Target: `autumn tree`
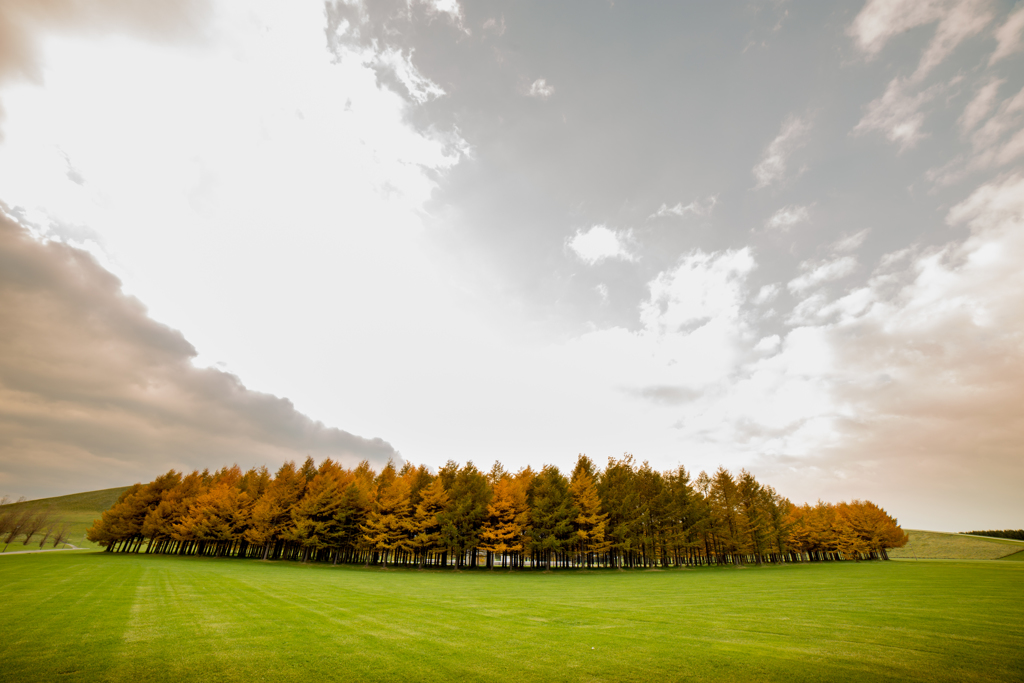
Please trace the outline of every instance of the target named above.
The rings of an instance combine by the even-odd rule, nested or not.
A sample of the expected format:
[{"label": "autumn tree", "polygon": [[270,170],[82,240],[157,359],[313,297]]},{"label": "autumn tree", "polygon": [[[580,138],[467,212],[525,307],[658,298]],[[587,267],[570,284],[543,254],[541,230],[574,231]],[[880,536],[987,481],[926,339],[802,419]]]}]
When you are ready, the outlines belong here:
[{"label": "autumn tree", "polygon": [[383,565],[387,566],[389,558],[402,551],[411,550],[409,511],[409,485],[407,480],[397,476],[393,463],[389,462],[378,478],[373,498],[373,509],[362,528],[365,541],[377,552]]},{"label": "autumn tree", "polygon": [[416,505],[411,524],[411,544],[417,555],[420,567],[422,567],[429,554],[442,547],[442,517],[450,505],[450,499],[439,476],[421,490],[419,501]]},{"label": "autumn tree", "polygon": [[593,565],[595,556],[605,553],[610,546],[607,536],[608,514],[602,512],[601,503],[596,478],[598,474],[596,466],[587,456],[579,454],[570,482],[570,491],[574,505],[579,512],[573,522],[575,536],[573,546],[575,551],[588,567]]},{"label": "autumn tree", "polygon": [[529,513],[527,502],[526,490],[522,482],[503,472],[497,473],[491,472],[496,476],[492,486],[493,494],[490,502],[487,506],[487,516],[480,534],[481,540],[480,547],[488,553],[487,564],[488,568],[492,567],[495,555],[501,558],[503,568],[510,557],[518,557],[524,550],[523,542],[528,522]]}]

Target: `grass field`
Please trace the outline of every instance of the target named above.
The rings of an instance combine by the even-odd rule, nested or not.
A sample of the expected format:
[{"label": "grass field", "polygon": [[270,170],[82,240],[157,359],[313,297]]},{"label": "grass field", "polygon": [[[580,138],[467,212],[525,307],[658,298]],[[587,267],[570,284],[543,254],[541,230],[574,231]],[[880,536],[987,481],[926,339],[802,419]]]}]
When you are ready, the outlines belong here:
[{"label": "grass field", "polygon": [[915,559],[998,559],[1013,555],[1024,550],[1024,541],[917,530],[906,530],[910,538],[906,547],[887,551],[891,558]]},{"label": "grass field", "polygon": [[[16,508],[28,506],[50,508],[53,512],[53,518],[58,522],[65,522],[69,524],[69,532],[68,543],[81,548],[100,549],[97,545],[90,542],[85,538],[85,533],[92,525],[94,520],[101,517],[103,511],[112,506],[118,497],[127,487],[118,487],[109,489],[101,490],[12,504],[11,507]],[[36,537],[26,546],[21,538],[17,539],[6,548],[7,552],[30,550],[38,550],[41,537]],[[0,552],[4,551],[4,545],[0,542]],[[46,547],[51,549],[52,543],[48,541]]]},{"label": "grass field", "polygon": [[1009,681],[1024,679],[1024,565],[1013,562],[874,562],[660,571],[468,572],[366,569],[222,559],[71,553],[50,553],[0,558],[0,585],[5,586],[0,678],[12,681],[403,681],[407,680],[712,681],[835,681],[840,680]]}]

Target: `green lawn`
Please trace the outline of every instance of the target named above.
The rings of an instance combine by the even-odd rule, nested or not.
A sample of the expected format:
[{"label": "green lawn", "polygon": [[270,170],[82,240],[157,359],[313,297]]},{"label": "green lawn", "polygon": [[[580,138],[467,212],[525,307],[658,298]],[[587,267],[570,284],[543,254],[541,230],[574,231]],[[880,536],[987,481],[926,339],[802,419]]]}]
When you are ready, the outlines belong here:
[{"label": "green lawn", "polygon": [[50,553],[0,558],[0,585],[5,586],[0,647],[0,679],[14,681],[374,681],[441,680],[676,681],[1024,680],[1024,565],[1014,562],[875,562],[665,571],[461,572],[369,569],[223,559],[107,555],[102,553]]},{"label": "green lawn", "polygon": [[887,551],[891,558],[915,559],[999,559],[1024,550],[1024,541],[918,530],[906,530],[910,537],[906,547]]},{"label": "green lawn", "polygon": [[[53,513],[53,519],[59,523],[66,522],[69,526],[68,544],[81,548],[100,549],[98,545],[89,542],[85,537],[86,532],[92,525],[95,519],[100,518],[103,511],[111,507],[116,501],[118,497],[127,487],[114,488],[10,504],[15,509],[26,507],[41,508],[49,508]],[[6,547],[7,552],[38,550],[42,535],[33,538],[28,545],[24,545],[24,539],[19,537]],[[53,548],[52,541],[47,540],[45,548]],[[0,554],[4,551],[5,545],[0,542]]]}]

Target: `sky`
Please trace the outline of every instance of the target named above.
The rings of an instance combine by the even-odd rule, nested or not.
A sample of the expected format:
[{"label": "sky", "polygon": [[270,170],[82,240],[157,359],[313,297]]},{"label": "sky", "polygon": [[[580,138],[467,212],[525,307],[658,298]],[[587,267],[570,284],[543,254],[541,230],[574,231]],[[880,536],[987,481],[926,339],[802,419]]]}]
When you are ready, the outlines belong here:
[{"label": "sky", "polygon": [[747,469],[795,502],[871,499],[912,529],[1019,528],[1024,512],[1024,143],[1024,3],[993,0],[869,0],[865,3],[797,2],[648,3],[415,0],[299,2],[11,0],[0,12],[0,493],[33,498],[147,481],[168,469],[270,466],[306,458],[441,465],[448,461],[569,469],[582,452],[600,464],[628,453],[658,469]]}]

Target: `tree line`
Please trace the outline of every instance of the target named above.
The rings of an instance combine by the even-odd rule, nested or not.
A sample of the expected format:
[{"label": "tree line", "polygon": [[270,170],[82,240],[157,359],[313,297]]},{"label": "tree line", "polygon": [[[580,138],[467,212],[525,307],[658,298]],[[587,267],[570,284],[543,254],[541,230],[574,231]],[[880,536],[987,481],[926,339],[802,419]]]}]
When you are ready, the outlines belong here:
[{"label": "tree line", "polygon": [[0,540],[4,541],[4,553],[11,543],[21,537],[25,546],[29,545],[34,537],[39,537],[39,548],[43,549],[47,541],[51,541],[54,548],[67,541],[69,528],[68,523],[55,520],[52,508],[24,505],[24,497],[13,503],[6,496],[0,499]]},{"label": "tree line", "polygon": [[152,553],[425,567],[550,568],[655,567],[840,560],[887,559],[886,549],[904,545],[908,538],[893,518],[870,501],[797,506],[743,469],[737,476],[721,467],[712,476],[702,471],[693,481],[684,467],[661,473],[627,455],[600,469],[583,454],[567,476],[551,465],[509,473],[498,463],[486,474],[469,462],[462,466],[450,461],[434,475],[424,466],[388,464],[378,473],[365,461],[351,470],[327,458],[318,467],[311,457],[301,466],[288,461],[272,476],[266,467],[242,472],[237,466],[185,474],[172,470],[149,483],[131,486],[88,532],[88,539],[116,552]]},{"label": "tree line", "polygon": [[1007,530],[991,530],[977,531],[961,532],[961,534],[993,537],[1020,540],[1024,540],[1024,529],[1019,529],[1015,530],[1009,529]]}]

